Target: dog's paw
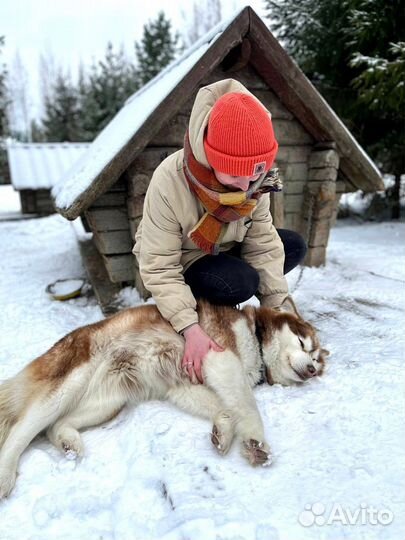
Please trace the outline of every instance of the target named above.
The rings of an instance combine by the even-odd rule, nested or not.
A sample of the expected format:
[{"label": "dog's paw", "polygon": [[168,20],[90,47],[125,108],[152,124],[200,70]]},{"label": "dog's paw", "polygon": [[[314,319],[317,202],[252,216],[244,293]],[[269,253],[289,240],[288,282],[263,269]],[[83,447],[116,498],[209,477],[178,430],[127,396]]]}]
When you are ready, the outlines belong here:
[{"label": "dog's paw", "polygon": [[242,442],[242,452],[243,456],[247,459],[252,466],[256,466],[260,465],[265,466],[269,466],[272,462],[272,458],[270,448],[265,442],[260,442],[254,439],[250,439]]},{"label": "dog's paw", "polygon": [[66,459],[70,460],[74,460],[83,456],[84,450],[81,440],[77,440],[73,441],[71,440],[62,440],[61,447],[65,455]]},{"label": "dog's paw", "polygon": [[11,492],[15,485],[16,479],[16,475],[17,477],[16,471],[4,470],[6,469],[0,469],[0,500],[7,497]]},{"label": "dog's paw", "polygon": [[211,441],[215,448],[221,455],[225,455],[229,450],[231,446],[234,435],[234,428],[232,420],[230,416],[226,413],[220,413],[215,420],[211,435]]},{"label": "dog's paw", "polygon": [[84,453],[84,448],[81,436],[77,430],[68,426],[64,425],[48,432],[48,437],[53,444],[62,451],[67,459],[72,460],[82,457]]}]

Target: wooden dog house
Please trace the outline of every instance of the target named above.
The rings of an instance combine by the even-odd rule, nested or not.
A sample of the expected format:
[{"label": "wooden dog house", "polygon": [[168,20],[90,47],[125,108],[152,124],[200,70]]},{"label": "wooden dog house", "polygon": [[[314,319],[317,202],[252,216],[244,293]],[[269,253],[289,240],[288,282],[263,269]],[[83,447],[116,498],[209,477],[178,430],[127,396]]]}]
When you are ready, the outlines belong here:
[{"label": "wooden dog house", "polygon": [[305,264],[318,266],[324,263],[330,228],[334,221],[340,196],[344,192],[360,189],[366,192],[384,189],[379,171],[345,126],[291,58],[287,54],[259,17],[249,6],[229,21],[221,23],[128,100],[125,105],[94,141],[86,154],[53,190],[58,211],[69,220],[84,216],[93,234],[94,248],[101,261],[92,267],[107,273],[106,278],[118,288],[132,283],[145,295],[132,251],[135,233],[142,216],[144,198],[152,173],[163,159],[181,147],[194,99],[199,88],[221,79],[232,78],[240,81],[271,111],[279,147],[276,163],[284,180],[284,192],[272,195],[271,208],[275,225],[296,230],[303,235],[309,247]]}]

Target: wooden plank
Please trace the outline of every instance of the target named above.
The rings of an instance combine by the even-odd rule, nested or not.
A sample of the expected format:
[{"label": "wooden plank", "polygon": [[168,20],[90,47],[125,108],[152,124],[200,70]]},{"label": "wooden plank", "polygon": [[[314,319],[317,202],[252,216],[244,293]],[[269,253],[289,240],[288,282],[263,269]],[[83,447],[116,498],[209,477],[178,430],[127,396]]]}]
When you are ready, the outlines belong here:
[{"label": "wooden plank", "polygon": [[317,141],[335,141],[341,158],[341,166],[345,174],[360,189],[367,191],[383,189],[381,175],[377,168],[365,154],[349,131],[291,58],[287,54],[259,17],[249,8],[251,22],[249,36],[252,42],[251,63],[273,91],[277,94],[286,108],[291,111],[294,115]]},{"label": "wooden plank", "polygon": [[133,242],[129,230],[99,232],[95,230],[93,233],[94,235],[94,241],[100,253],[105,254],[126,254],[131,252],[133,247]]},{"label": "wooden plank", "polygon": [[337,180],[336,183],[336,193],[338,194],[342,194],[346,192],[346,187],[345,183],[341,180]]},{"label": "wooden plank", "polygon": [[286,194],[284,198],[284,202],[285,212],[293,213],[298,212],[302,212],[303,204],[304,200],[304,196],[301,192],[301,194]]},{"label": "wooden plank", "polygon": [[22,213],[26,214],[35,213],[37,212],[37,208],[36,204],[35,193],[33,190],[22,190],[18,193],[20,193],[20,199],[21,203]]},{"label": "wooden plank", "polygon": [[[276,119],[293,120],[294,118],[293,114],[284,107],[280,100],[270,89],[266,88],[265,90],[258,90],[252,89],[252,92],[271,113],[273,121]],[[248,86],[249,91],[251,89]]]},{"label": "wooden plank", "polygon": [[306,163],[287,163],[280,167],[283,173],[282,177],[286,183],[307,181],[308,175],[308,171]]},{"label": "wooden plank", "polygon": [[121,175],[115,183],[109,187],[108,192],[119,192],[121,191],[126,192],[127,190],[127,181],[125,176]]},{"label": "wooden plank", "polygon": [[327,246],[329,237],[330,229],[330,218],[325,218],[327,219],[315,220],[313,221],[308,242],[308,245],[312,247]]},{"label": "wooden plank", "polygon": [[114,184],[118,177],[127,169],[129,165],[148,143],[158,132],[161,127],[175,114],[182,109],[182,105],[194,94],[204,76],[211,72],[236,45],[241,42],[248,32],[250,23],[249,9],[245,8],[215,40],[194,66],[190,70],[180,83],[168,94],[164,97],[160,103],[134,134],[132,138],[118,151],[114,157],[97,176],[93,181],[75,200],[68,208],[58,208],[58,211],[68,219],[74,219],[97,198]]},{"label": "wooden plank", "polygon": [[129,230],[128,215],[126,207],[114,208],[106,208],[108,209],[98,208],[93,209],[92,207],[85,212],[85,216],[92,230],[96,230],[101,232],[105,231],[122,230]]},{"label": "wooden plank", "polygon": [[302,234],[302,222],[301,213],[299,212],[289,212],[285,211],[284,218],[284,226],[285,228],[293,230]]},{"label": "wooden plank", "polygon": [[303,194],[306,185],[306,181],[304,180],[302,181],[286,181],[284,184],[284,190],[283,190],[285,195],[298,195]]},{"label": "wooden plank", "polygon": [[107,207],[124,206],[126,202],[126,196],[127,196],[125,191],[108,191],[95,200],[92,204],[92,208]]},{"label": "wooden plank", "polygon": [[172,148],[166,145],[162,145],[162,147],[156,148],[147,147],[131,162],[126,171],[126,176],[130,178],[141,172],[142,173],[146,173],[154,171],[159,164],[172,152]]},{"label": "wooden plank", "polygon": [[278,151],[276,161],[276,165],[283,162],[290,163],[307,163],[310,154],[312,150],[312,144],[307,145],[280,145]]},{"label": "wooden plank", "polygon": [[140,195],[140,196],[128,198],[127,204],[128,210],[128,214],[130,219],[134,219],[142,217],[143,213],[143,209],[145,197],[145,195]]},{"label": "wooden plank", "polygon": [[287,145],[301,145],[312,144],[314,140],[312,136],[304,129],[300,123],[295,120],[289,120],[279,119],[275,118],[273,123],[274,132],[279,145],[289,144]]},{"label": "wooden plank", "polygon": [[[263,90],[268,88],[267,84],[250,63],[231,78],[235,78],[251,91],[256,90]],[[200,87],[202,87],[227,78],[230,76],[223,70],[221,66],[218,66],[214,69],[201,80]]]},{"label": "wooden plank", "polygon": [[142,219],[143,218],[138,218],[134,219],[130,219],[129,221],[131,238],[133,239],[133,243],[135,241],[135,237],[137,230],[138,227]]},{"label": "wooden plank", "polygon": [[102,257],[94,244],[92,239],[79,243],[80,251],[87,275],[92,286],[98,302],[103,312],[106,316],[117,311],[117,307],[113,305],[115,297],[119,292],[121,287],[118,285],[110,282]]},{"label": "wooden plank", "polygon": [[105,267],[107,271],[109,278],[113,283],[128,282],[134,281],[135,277],[135,256],[131,253],[132,254],[114,255],[108,256],[102,255]]},{"label": "wooden plank", "polygon": [[276,228],[284,228],[284,195],[282,191],[280,192],[275,192],[270,194],[270,212],[272,216],[274,224]]},{"label": "wooden plank", "polygon": [[306,256],[304,260],[304,266],[314,267],[318,267],[324,265],[326,261],[326,247],[310,247],[307,252]]},{"label": "wooden plank", "polygon": [[151,293],[146,289],[144,285],[138,269],[136,267],[135,272],[135,287],[138,292],[143,300],[146,300],[151,297]]},{"label": "wooden plank", "polygon": [[336,181],[337,175],[337,169],[330,167],[323,167],[325,168],[309,169],[308,172],[308,177],[309,181],[322,181],[326,180],[331,181]]},{"label": "wooden plank", "polygon": [[147,189],[149,185],[150,181],[152,175],[141,173],[139,173],[132,176],[131,177],[128,182],[129,189],[128,192],[128,196],[131,198],[146,194]]},{"label": "wooden plank", "polygon": [[312,169],[328,167],[334,168],[337,170],[339,167],[339,156],[335,149],[322,150],[324,151],[314,150],[311,154],[309,160],[308,166]]},{"label": "wooden plank", "polygon": [[148,144],[148,147],[160,147],[165,146],[182,148],[184,142],[184,138],[189,122],[189,116],[182,114],[177,114],[168,120],[161,128],[156,135],[152,138]]}]

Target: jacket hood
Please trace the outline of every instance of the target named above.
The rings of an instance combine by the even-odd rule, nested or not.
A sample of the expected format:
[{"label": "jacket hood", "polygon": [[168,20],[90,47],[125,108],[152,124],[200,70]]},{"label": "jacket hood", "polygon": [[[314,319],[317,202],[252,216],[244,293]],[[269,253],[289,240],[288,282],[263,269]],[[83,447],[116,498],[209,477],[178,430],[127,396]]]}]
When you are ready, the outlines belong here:
[{"label": "jacket hood", "polygon": [[[257,99],[249,90],[239,82],[233,79],[225,79],[204,87],[199,90],[196,97],[191,113],[189,123],[189,132],[190,144],[194,155],[198,162],[206,167],[210,167],[205,154],[203,142],[205,131],[211,111],[216,101],[225,94],[231,92],[238,92],[248,94]],[[269,115],[272,116],[268,110]]]}]

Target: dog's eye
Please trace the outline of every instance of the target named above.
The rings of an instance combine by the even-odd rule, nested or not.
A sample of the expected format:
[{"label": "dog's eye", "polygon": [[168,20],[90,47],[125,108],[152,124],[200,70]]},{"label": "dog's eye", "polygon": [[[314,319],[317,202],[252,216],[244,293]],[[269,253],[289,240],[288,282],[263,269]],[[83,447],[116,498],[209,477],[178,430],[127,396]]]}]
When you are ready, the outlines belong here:
[{"label": "dog's eye", "polygon": [[304,343],[302,339],[300,338],[298,338],[301,346],[302,350],[304,350]]}]

